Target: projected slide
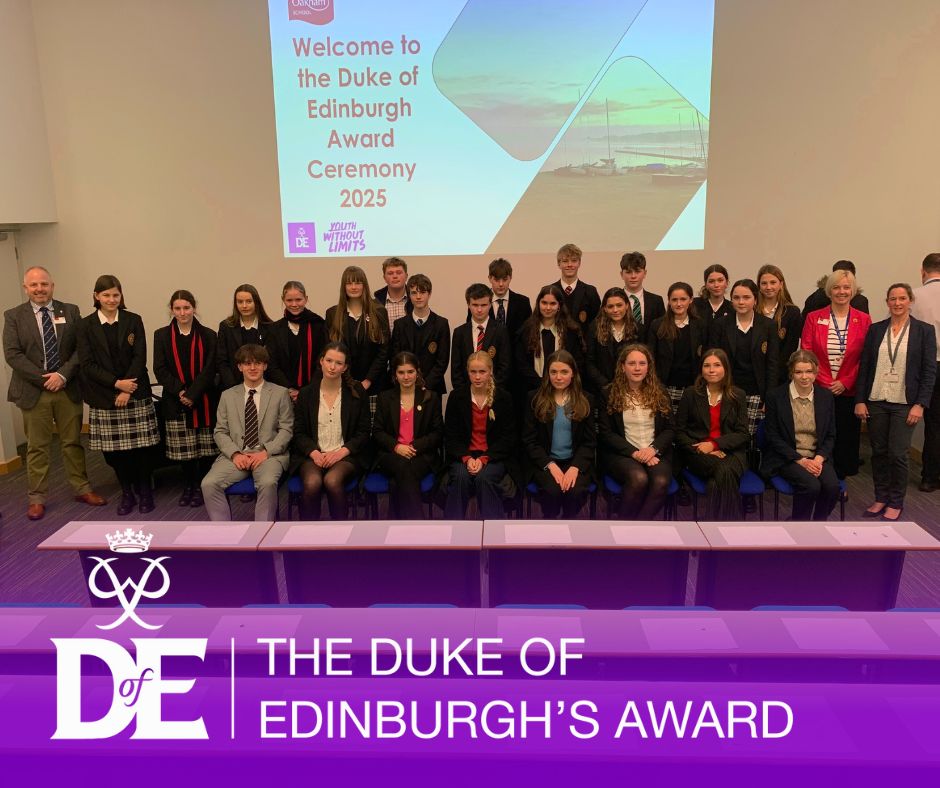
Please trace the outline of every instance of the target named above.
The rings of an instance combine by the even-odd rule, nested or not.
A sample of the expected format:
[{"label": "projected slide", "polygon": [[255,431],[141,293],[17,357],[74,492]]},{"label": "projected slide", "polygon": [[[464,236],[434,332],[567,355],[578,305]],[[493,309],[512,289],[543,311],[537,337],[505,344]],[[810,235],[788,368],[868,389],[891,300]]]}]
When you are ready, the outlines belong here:
[{"label": "projected slide", "polygon": [[391,3],[381,0],[268,0],[285,256],[323,256],[554,253],[560,244],[572,241],[588,251],[621,251],[625,249],[700,249],[704,241],[714,0],[438,0],[426,3]]}]

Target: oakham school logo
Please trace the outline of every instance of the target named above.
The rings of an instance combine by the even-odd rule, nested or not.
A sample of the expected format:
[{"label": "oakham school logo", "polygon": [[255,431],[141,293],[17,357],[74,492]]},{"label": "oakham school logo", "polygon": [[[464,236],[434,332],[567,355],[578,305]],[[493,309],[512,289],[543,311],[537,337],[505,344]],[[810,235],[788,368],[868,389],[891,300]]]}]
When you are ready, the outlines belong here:
[{"label": "oakham school logo", "polygon": [[760,349],[762,354],[766,354],[768,345],[767,341],[763,341],[765,342],[762,342],[761,347]]},{"label": "oakham school logo", "polygon": [[436,353],[438,347],[437,342],[433,341],[428,344],[427,348],[429,353],[433,354]]},{"label": "oakham school logo", "polygon": [[491,346],[487,351],[491,358],[494,358],[496,354],[496,348],[495,346]]},{"label": "oakham school logo", "polygon": [[334,0],[288,0],[288,18],[292,21],[301,21],[315,25],[326,25],[334,20]]}]

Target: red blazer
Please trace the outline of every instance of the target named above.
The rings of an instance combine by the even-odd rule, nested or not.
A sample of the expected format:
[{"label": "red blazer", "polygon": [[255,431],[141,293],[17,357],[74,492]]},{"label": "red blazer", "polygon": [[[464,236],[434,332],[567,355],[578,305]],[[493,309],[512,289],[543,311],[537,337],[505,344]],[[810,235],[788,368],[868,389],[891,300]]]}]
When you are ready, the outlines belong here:
[{"label": "red blazer", "polygon": [[[836,378],[847,388],[845,394],[854,396],[860,361],[866,335],[872,323],[871,316],[852,307],[849,314],[847,339],[844,359]],[[818,358],[820,366],[816,383],[829,390],[834,380],[830,368],[827,346],[830,317],[830,308],[826,307],[809,313],[806,317],[801,336],[801,348],[812,351]]]}]

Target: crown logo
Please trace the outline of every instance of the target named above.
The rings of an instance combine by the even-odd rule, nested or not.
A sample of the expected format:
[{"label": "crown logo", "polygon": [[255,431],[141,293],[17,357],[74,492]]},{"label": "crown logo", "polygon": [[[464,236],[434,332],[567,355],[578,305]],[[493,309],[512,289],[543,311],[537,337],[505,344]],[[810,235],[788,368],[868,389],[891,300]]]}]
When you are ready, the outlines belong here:
[{"label": "crown logo", "polygon": [[127,528],[122,531],[117,531],[113,534],[106,534],[110,551],[118,553],[138,553],[147,551],[153,536],[152,534],[145,534],[139,530],[136,532],[131,528]]}]

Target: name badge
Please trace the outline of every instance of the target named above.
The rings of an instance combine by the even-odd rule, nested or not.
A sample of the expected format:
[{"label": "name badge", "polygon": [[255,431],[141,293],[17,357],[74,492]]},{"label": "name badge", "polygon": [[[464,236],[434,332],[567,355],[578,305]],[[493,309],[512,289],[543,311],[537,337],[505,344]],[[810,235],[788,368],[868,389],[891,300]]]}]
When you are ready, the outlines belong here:
[{"label": "name badge", "polygon": [[827,326],[831,323],[830,322],[828,318],[818,318],[818,324]]},{"label": "name badge", "polygon": [[900,375],[896,372],[888,371],[883,374],[883,382],[887,384],[897,384],[900,380]]},{"label": "name badge", "polygon": [[66,324],[66,319],[65,316],[53,317],[53,322],[56,324]]}]

